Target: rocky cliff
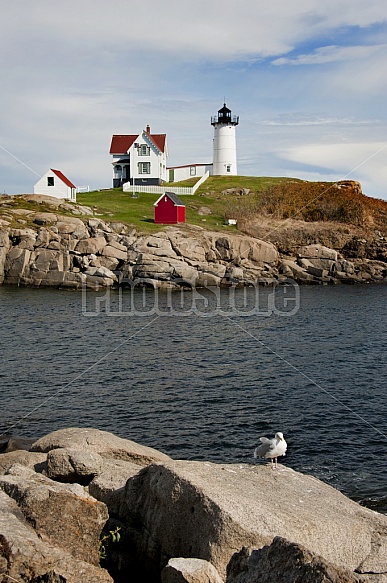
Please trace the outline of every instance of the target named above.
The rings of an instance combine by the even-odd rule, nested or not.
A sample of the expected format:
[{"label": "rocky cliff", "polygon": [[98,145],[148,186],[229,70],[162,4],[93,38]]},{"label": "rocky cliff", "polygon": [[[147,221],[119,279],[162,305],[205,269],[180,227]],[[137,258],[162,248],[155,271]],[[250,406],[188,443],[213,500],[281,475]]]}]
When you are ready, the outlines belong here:
[{"label": "rocky cliff", "polygon": [[[153,235],[141,235],[122,223],[108,222],[94,216],[91,209],[41,196],[25,195],[21,198],[27,203],[42,204],[45,210],[49,204],[54,212],[41,212],[13,207],[9,197],[1,197],[0,206],[7,213],[0,222],[0,283],[38,287],[46,286],[71,289],[107,287],[131,283],[152,287],[182,287],[268,285],[274,283],[286,282],[289,278],[303,284],[357,283],[383,280],[387,274],[387,247],[383,237],[371,244],[355,235],[338,238],[341,248],[330,248],[316,241],[311,244],[288,247],[274,244],[268,240],[231,231],[214,232],[188,225],[168,227]],[[267,232],[265,238],[270,238]]]},{"label": "rocky cliff", "polygon": [[[274,470],[270,464],[220,464],[172,459],[156,450],[96,429],[86,428],[61,429],[41,438],[26,451],[10,451],[0,455],[0,575],[4,581],[24,581],[28,583],[84,583],[140,581],[146,583],[267,583],[357,583],[364,581],[379,583],[387,581],[387,517],[362,507],[331,487],[312,477],[298,473],[282,465]],[[106,537],[113,531],[120,531],[121,539],[108,545],[106,566],[110,573],[98,566],[98,536],[103,528]]]}]

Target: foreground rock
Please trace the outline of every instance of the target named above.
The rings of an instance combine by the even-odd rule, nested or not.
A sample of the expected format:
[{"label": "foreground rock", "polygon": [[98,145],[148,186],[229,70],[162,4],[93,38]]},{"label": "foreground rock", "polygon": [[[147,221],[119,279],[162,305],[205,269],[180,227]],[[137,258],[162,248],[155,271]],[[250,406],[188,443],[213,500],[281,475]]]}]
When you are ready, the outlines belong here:
[{"label": "foreground rock", "polygon": [[362,573],[387,573],[387,518],[359,506],[334,489],[314,478],[302,475],[282,466],[276,472],[267,466],[227,465],[182,461],[173,461],[149,466],[127,482],[121,517],[130,528],[144,562],[156,572],[165,557],[189,556],[203,559],[212,563],[222,576],[233,553],[245,546],[260,548],[271,543],[277,535],[304,546],[311,552],[321,555],[325,560],[338,566]]},{"label": "foreground rock", "polygon": [[[112,583],[113,580],[105,570],[83,561],[76,559],[73,555],[54,545],[50,539],[43,540],[39,534],[28,524],[15,501],[0,490],[0,574],[3,581],[20,581],[31,583],[80,583]],[[55,518],[59,522],[64,522],[64,518],[59,510]]]},{"label": "foreground rock", "polygon": [[264,464],[258,466],[172,460],[162,453],[106,432],[88,428],[72,428],[56,431],[36,441],[29,452],[21,450],[0,454],[0,575],[29,583],[104,583],[112,580],[109,574],[99,567],[99,535],[119,528],[121,540],[110,547],[106,563],[116,583],[124,583],[129,579],[149,583],[215,583],[231,583],[308,583],[387,583],[387,517],[362,507],[326,484],[280,465],[277,471]]},{"label": "foreground rock", "polygon": [[222,579],[214,567],[206,561],[199,559],[173,558],[175,559],[170,559],[167,565],[163,570],[161,574],[161,583],[223,583]]},{"label": "foreground rock", "polygon": [[[95,565],[99,565],[99,557],[98,546],[100,533],[108,518],[108,514],[106,506],[88,495],[79,484],[65,485],[53,481],[23,466],[16,465],[9,469],[7,474],[0,476],[0,488],[17,503],[25,518],[34,528],[37,534],[44,540],[49,541],[59,548],[65,543],[65,550],[78,559]],[[58,521],[58,516],[62,516],[66,519]]]},{"label": "foreground rock", "polygon": [[291,543],[280,537],[276,537],[270,546],[266,546],[259,550],[251,550],[244,548],[233,556],[227,568],[227,583],[292,583],[296,582],[305,583],[359,583],[365,579],[345,569],[338,568],[328,563],[321,557],[315,555],[300,545]]},{"label": "foreground rock", "polygon": [[111,433],[91,428],[66,428],[51,433],[36,441],[31,448],[31,452],[42,452],[46,453],[58,448],[64,448],[74,450],[79,450],[85,452],[93,452],[106,459],[127,461],[136,464],[140,466],[144,466],[154,462],[171,460],[171,458],[165,454],[147,446],[143,446],[130,440],[121,438]]}]

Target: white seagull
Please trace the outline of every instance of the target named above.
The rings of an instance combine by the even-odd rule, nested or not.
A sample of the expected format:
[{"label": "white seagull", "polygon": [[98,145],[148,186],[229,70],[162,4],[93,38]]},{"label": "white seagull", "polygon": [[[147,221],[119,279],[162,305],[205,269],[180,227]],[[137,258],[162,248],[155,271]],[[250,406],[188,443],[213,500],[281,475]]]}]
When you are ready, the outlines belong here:
[{"label": "white seagull", "polygon": [[[273,468],[277,468],[277,458],[280,456],[285,456],[287,448],[287,444],[282,433],[277,431],[274,438],[268,439],[265,437],[260,437],[261,444],[255,449],[254,454],[254,458],[263,458],[270,459]],[[274,459],[274,465],[272,464]]]}]

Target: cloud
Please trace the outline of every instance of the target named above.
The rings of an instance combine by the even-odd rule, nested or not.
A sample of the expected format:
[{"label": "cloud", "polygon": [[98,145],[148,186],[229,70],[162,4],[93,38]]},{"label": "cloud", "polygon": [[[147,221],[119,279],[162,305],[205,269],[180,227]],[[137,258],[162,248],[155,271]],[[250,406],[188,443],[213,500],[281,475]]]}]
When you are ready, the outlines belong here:
[{"label": "cloud", "polygon": [[281,0],[263,5],[255,0],[243,0],[238,5],[232,0],[224,0],[221,4],[214,0],[196,0],[194,9],[189,0],[168,0],[162,3],[157,0],[144,0],[135,4],[123,0],[116,0],[108,4],[103,0],[62,1],[56,0],[20,0],[2,7],[2,33],[5,41],[11,39],[15,44],[15,33],[23,29],[23,35],[19,35],[19,43],[29,46],[31,52],[39,50],[34,44],[43,38],[51,41],[53,49],[57,49],[58,42],[66,53],[66,44],[76,46],[81,58],[92,48],[100,47],[101,53],[115,48],[130,52],[135,48],[171,54],[176,58],[184,56],[238,60],[243,57],[254,55],[258,57],[284,54],[302,40],[315,38],[333,29],[346,26],[366,27],[386,20],[384,0],[372,0],[365,5],[362,0],[352,0],[351,3],[329,0],[322,3],[316,0]]},{"label": "cloud", "polygon": [[348,118],[328,117],[321,115],[295,113],[293,114],[284,114],[273,119],[262,120],[260,125],[267,126],[282,126],[291,127],[316,126],[359,126],[377,124],[381,121],[377,119],[360,119]]},{"label": "cloud", "polygon": [[[145,0],[135,4],[126,0],[85,0],[81,2],[52,0],[20,0],[0,7],[2,29],[0,59],[0,144],[37,173],[43,173],[51,165],[62,169],[74,182],[100,188],[111,185],[111,166],[108,151],[112,133],[138,133],[149,123],[154,131],[168,134],[171,165],[212,160],[212,130],[209,117],[222,105],[224,97],[241,119],[237,132],[240,173],[296,176],[298,172],[321,172],[318,156],[315,168],[302,166],[301,158],[279,153],[294,151],[305,144],[378,143],[386,136],[385,95],[387,89],[386,52],[383,37],[386,31],[385,0],[353,0],[349,3],[343,0],[277,0],[271,3],[249,0],[233,1],[197,0],[194,7],[188,0]],[[31,191],[36,175],[0,149],[0,189],[12,192]],[[290,66],[309,60],[309,67]],[[371,191],[375,193],[382,183],[375,181]],[[284,59],[282,68],[270,63]]]},{"label": "cloud", "polygon": [[313,53],[299,55],[295,57],[284,57],[276,59],[271,62],[274,65],[316,65],[344,61],[349,61],[368,58],[378,53],[383,53],[385,56],[387,52],[387,44],[380,44],[382,45],[368,46],[338,46],[334,45],[317,48]]},{"label": "cloud", "polygon": [[[351,179],[361,181],[364,193],[371,187],[372,191],[367,193],[373,196],[387,198],[387,141],[385,142],[353,143],[344,144],[340,143],[332,143],[328,144],[314,143],[301,145],[278,151],[277,153],[280,158],[290,161],[303,167],[308,166],[316,168],[316,174],[336,176],[335,180]],[[307,171],[309,176],[313,176],[313,172]]]}]

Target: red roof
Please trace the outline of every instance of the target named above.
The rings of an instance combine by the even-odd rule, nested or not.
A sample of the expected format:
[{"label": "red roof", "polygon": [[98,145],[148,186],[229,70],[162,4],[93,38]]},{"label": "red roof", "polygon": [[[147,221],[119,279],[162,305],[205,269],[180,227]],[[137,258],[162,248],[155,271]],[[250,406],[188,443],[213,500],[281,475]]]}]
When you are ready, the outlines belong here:
[{"label": "red roof", "polygon": [[110,154],[126,154],[129,149],[138,137],[138,135],[113,135],[112,138],[111,146],[110,150]]},{"label": "red roof", "polygon": [[[127,153],[129,149],[133,144],[139,137],[139,135],[113,135],[110,150],[110,154],[114,155],[118,155]],[[159,151],[165,152],[166,134],[151,134],[147,134]]]},{"label": "red roof", "polygon": [[156,146],[161,152],[164,152],[165,148],[166,136],[166,134],[149,134],[148,132],[148,135]]},{"label": "red roof", "polygon": [[72,188],[76,188],[76,187],[61,171],[54,169],[51,168],[50,170],[61,180],[69,187]]}]

